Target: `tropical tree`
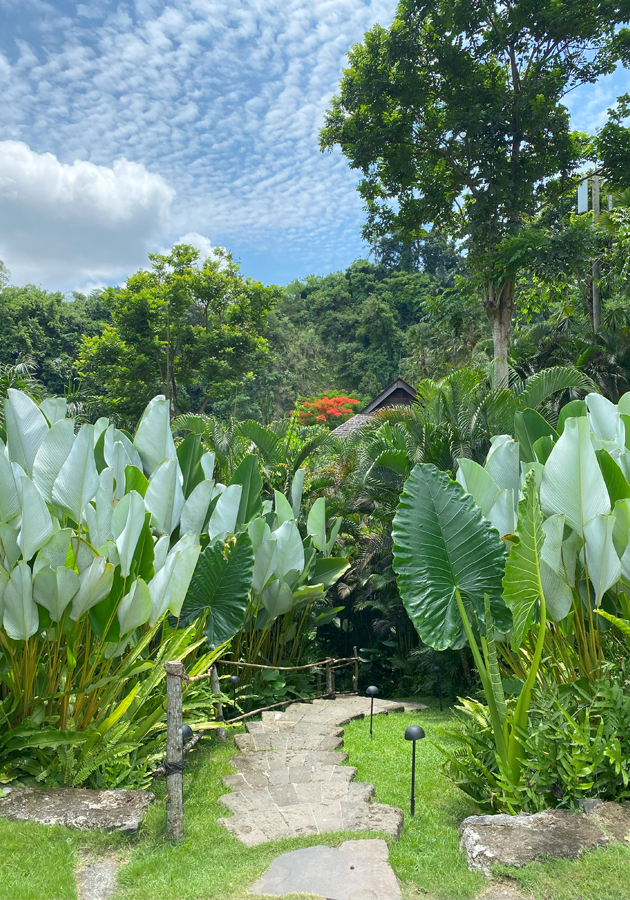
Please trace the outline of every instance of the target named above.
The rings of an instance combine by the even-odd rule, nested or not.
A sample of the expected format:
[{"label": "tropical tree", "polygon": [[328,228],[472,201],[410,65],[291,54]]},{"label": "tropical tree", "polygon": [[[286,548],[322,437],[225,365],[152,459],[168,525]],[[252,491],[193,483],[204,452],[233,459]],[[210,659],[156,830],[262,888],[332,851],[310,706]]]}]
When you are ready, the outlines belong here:
[{"label": "tropical tree", "polygon": [[78,365],[87,392],[100,400],[103,410],[123,424],[133,423],[150,398],[158,392],[163,392],[169,401],[172,415],[192,409],[202,413],[213,400],[223,400],[245,372],[256,370],[267,356],[267,345],[262,335],[268,310],[275,300],[277,291],[241,275],[238,265],[226,251],[218,250],[198,266],[199,251],[189,245],[177,245],[168,255],[150,254],[151,270],[141,270],[127,280],[125,287],[108,289],[103,296],[112,317],[99,336],[85,338]]},{"label": "tropical tree", "polygon": [[516,277],[527,258],[532,239],[527,224],[543,206],[556,201],[568,188],[589,152],[585,139],[570,130],[568,111],[563,101],[568,92],[613,70],[617,60],[625,58],[626,31],[619,28],[630,16],[626,3],[547,0],[533,5],[523,0],[477,4],[469,0],[401,0],[391,28],[374,27],[350,53],[350,64],[343,76],[339,95],[333,99],[320,139],[323,150],[337,145],[364,177],[359,188],[369,214],[364,234],[370,240],[393,229],[414,238],[430,225],[466,241],[467,264],[479,288],[493,335],[497,383],[506,385]]}]

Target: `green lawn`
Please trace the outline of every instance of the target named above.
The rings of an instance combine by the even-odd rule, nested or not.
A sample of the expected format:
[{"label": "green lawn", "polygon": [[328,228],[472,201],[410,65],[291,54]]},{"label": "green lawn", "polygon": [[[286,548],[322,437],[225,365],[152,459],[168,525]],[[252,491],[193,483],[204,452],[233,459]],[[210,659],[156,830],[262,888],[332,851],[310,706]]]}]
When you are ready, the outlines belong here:
[{"label": "green lawn", "polygon": [[[124,863],[120,870],[117,900],[225,900],[247,896],[247,889],[278,855],[289,850],[321,843],[333,846],[359,835],[353,832],[282,841],[248,849],[215,822],[217,818],[230,813],[216,802],[222,793],[221,776],[233,771],[227,761],[236,752],[231,740],[224,746],[210,740],[191,757],[185,776],[185,840],[177,846],[167,840],[164,831],[163,780],[157,783],[158,802],[152,807],[138,839],[92,833],[84,835],[64,829],[0,821],[0,900],[75,900],[73,869],[76,854],[95,856],[113,850]],[[458,848],[458,824],[471,810],[462,796],[439,772],[440,753],[431,742],[441,740],[435,729],[450,722],[450,712],[431,711],[375,717],[373,740],[369,739],[369,721],[350,722],[345,731],[345,746],[360,779],[375,783],[378,801],[398,805],[405,811],[405,825],[401,838],[390,843],[390,859],[406,897],[453,900],[477,897],[489,884],[483,876],[469,872]],[[517,880],[524,897],[558,900],[580,898],[598,900],[630,900],[630,850],[617,844],[605,850],[591,852],[576,861],[551,861],[517,870],[502,870]],[[428,738],[417,746],[416,818],[409,817],[411,745],[403,740],[406,726],[415,722],[423,725]]]}]

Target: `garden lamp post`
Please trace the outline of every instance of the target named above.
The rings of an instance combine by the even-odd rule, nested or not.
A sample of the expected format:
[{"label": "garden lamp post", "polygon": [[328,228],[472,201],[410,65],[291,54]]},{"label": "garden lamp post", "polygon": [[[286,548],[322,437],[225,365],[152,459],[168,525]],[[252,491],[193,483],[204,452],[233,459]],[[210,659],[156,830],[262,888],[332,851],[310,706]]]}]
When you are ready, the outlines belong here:
[{"label": "garden lamp post", "polygon": [[233,688],[233,705],[236,712],[236,686],[240,683],[240,679],[237,675],[233,675],[228,678],[230,684],[232,684]]},{"label": "garden lamp post", "polygon": [[411,816],[415,816],[415,769],[416,747],[416,741],[425,738],[425,733],[422,727],[418,725],[410,725],[405,732],[405,739],[413,742],[412,747],[412,765],[411,788],[411,802],[410,806]]},{"label": "garden lamp post", "polygon": [[372,685],[366,689],[366,694],[371,700],[370,725],[370,736],[373,737],[373,717],[374,697],[378,695],[379,691],[377,687]]},{"label": "garden lamp post", "polygon": [[438,696],[439,701],[440,711],[443,711],[441,683],[440,673],[441,669],[439,665],[434,665],[433,670],[436,674],[436,684]]},{"label": "garden lamp post", "polygon": [[190,725],[184,723],[181,728],[182,736],[182,740],[183,744],[185,744],[194,737],[194,733]]}]

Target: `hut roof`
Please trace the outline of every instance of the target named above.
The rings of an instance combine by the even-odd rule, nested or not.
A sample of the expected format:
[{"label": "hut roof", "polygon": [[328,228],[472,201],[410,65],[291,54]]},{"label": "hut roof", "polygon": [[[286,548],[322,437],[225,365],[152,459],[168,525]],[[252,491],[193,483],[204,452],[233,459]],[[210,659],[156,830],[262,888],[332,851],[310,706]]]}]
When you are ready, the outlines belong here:
[{"label": "hut roof", "polygon": [[404,380],[399,378],[394,381],[362,410],[332,431],[333,436],[343,439],[369,422],[373,414],[384,408],[392,406],[411,405],[417,398],[417,391]]}]

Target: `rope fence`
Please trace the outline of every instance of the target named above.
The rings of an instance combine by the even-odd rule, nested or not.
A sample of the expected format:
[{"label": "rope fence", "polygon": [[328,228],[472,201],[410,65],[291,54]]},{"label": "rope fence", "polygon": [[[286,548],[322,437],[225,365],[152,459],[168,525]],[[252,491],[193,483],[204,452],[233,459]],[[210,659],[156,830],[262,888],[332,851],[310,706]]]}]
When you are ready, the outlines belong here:
[{"label": "rope fence", "polygon": [[318,669],[318,683],[323,672],[326,677],[326,691],[313,696],[295,697],[225,720],[223,714],[223,705],[220,700],[215,703],[217,722],[212,728],[199,731],[184,744],[183,737],[183,685],[210,679],[213,693],[220,694],[219,679],[215,664],[205,672],[195,676],[187,676],[182,661],[170,661],[163,664],[166,672],[167,714],[166,759],[152,774],[166,777],[166,821],[168,835],[175,839],[183,838],[183,772],[185,765],[185,756],[200,740],[206,730],[216,730],[218,739],[225,740],[225,727],[234,725],[261,713],[296,702],[327,698],[334,699],[337,695],[335,687],[335,671],[353,665],[352,683],[353,691],[339,696],[358,693],[359,664],[369,662],[358,656],[357,647],[354,647],[354,656],[340,659],[329,658],[300,666],[276,666],[221,660],[219,664],[236,666],[240,668],[263,669],[281,671],[295,671],[309,669]]}]

